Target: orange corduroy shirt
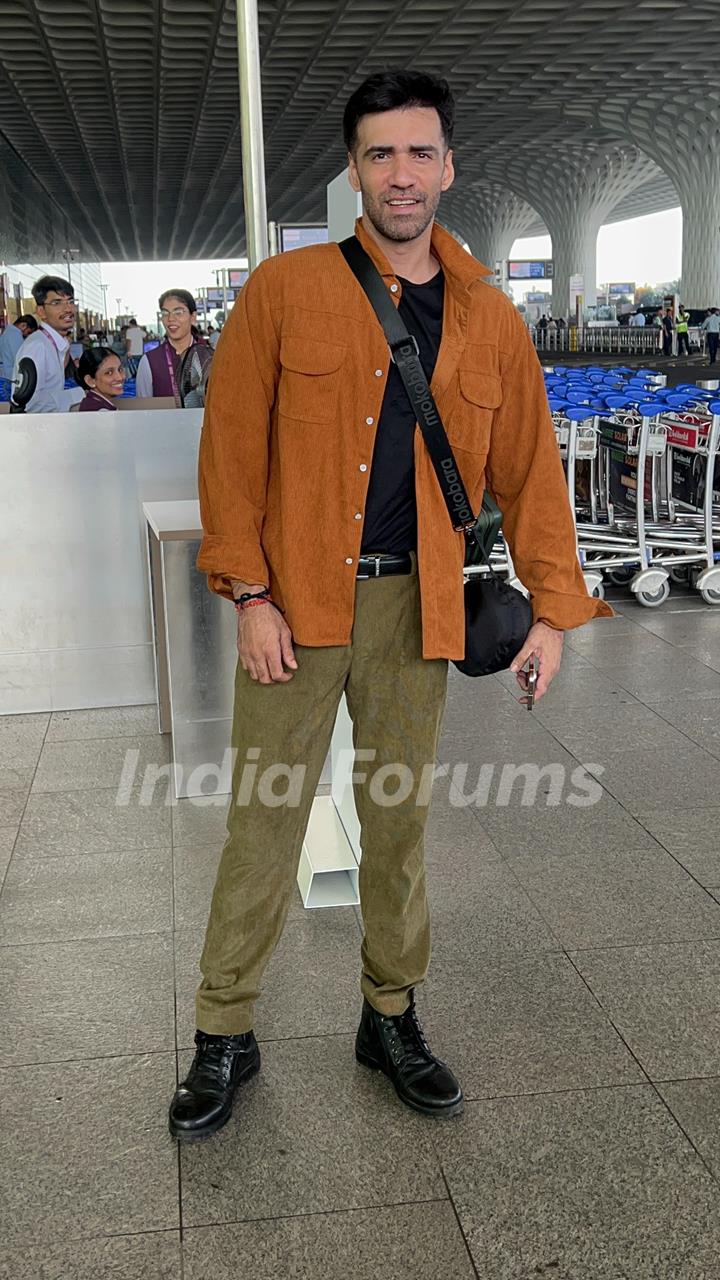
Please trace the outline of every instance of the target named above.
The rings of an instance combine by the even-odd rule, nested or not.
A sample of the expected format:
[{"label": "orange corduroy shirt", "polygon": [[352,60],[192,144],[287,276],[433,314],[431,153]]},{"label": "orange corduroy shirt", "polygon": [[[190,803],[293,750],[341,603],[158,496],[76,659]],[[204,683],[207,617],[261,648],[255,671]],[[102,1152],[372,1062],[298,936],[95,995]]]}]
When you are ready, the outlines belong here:
[{"label": "orange corduroy shirt", "polygon": [[[224,327],[214,358],[200,446],[199,491],[204,535],[197,563],[215,592],[231,597],[231,579],[267,585],[284,610],[295,641],[303,646],[342,646],[351,641],[357,566],[376,433],[390,359],[384,334],[361,288],[334,243],[292,251],[264,261],[250,277]],[[510,300],[482,279],[489,272],[436,223],[431,247],[446,280],[442,339],[431,387],[474,508],[479,511],[486,482],[503,513],[503,526],[519,578],[531,594],[534,618],[566,630],[613,611],[603,602],[588,596],[577,558],[574,526],[539,362],[524,324]],[[464,655],[463,534],[455,532],[419,429],[415,431],[415,464],[423,649],[424,658],[460,658]],[[386,258],[358,221],[355,232],[375,263],[397,302],[403,288]]]}]

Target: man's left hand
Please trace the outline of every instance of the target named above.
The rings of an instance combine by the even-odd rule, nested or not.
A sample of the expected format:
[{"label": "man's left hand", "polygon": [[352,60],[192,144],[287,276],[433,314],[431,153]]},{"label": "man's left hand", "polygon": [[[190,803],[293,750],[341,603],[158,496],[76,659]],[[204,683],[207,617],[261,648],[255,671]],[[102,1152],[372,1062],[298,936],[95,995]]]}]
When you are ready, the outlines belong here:
[{"label": "man's left hand", "polygon": [[534,700],[538,701],[543,697],[560,668],[561,663],[564,633],[551,627],[543,622],[537,622],[531,627],[524,645],[510,666],[510,670],[516,674],[518,683],[523,691],[527,693],[527,673],[521,670],[532,656],[536,657],[538,676]]}]

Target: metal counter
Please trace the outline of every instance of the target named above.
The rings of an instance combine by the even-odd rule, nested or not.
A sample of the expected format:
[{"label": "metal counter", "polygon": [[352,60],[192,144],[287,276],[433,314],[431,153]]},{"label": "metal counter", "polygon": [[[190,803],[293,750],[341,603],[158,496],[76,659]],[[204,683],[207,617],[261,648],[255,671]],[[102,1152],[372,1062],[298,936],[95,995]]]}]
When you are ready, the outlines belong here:
[{"label": "metal counter", "polygon": [[155,701],[152,634],[148,597],[146,537],[142,501],[197,497],[196,469],[202,410],[155,409],[130,412],[2,416],[0,443],[0,714],[150,703]]}]

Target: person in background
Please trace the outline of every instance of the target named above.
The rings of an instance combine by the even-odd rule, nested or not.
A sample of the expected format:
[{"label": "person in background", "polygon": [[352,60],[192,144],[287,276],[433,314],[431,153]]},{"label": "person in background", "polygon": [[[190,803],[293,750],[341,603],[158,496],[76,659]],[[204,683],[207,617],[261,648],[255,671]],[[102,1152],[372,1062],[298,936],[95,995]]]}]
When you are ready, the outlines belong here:
[{"label": "person in background", "polygon": [[707,336],[707,347],[709,359],[709,365],[714,365],[716,361],[720,342],[720,311],[716,306],[709,310],[708,314],[700,326],[702,332],[705,332]]},{"label": "person in background", "polygon": [[667,356],[672,356],[672,340],[674,329],[674,323],[672,310],[668,307],[662,314],[661,318],[662,336],[662,355]]},{"label": "person in background", "polygon": [[0,336],[0,378],[10,379],[12,376],[16,357],[26,338],[38,328],[37,321],[32,315],[26,314],[17,319],[14,323],[6,327]]},{"label": "person in background", "polygon": [[79,381],[86,393],[79,406],[79,411],[117,411],[115,399],[123,394],[125,374],[120,357],[106,346],[88,349],[81,357],[78,368]]},{"label": "person in background", "polygon": [[678,340],[678,356],[684,353],[688,356],[690,355],[689,338],[689,331],[690,317],[684,306],[680,305],[675,327]]},{"label": "person in background", "polygon": [[165,340],[157,347],[142,356],[137,370],[136,381],[136,393],[139,398],[179,396],[177,377],[182,356],[197,342],[199,335],[196,325],[196,306],[194,298],[187,290],[173,289],[165,292],[160,296],[158,304],[166,334]]},{"label": "person in background", "polygon": [[137,322],[135,318],[131,318],[125,334],[125,340],[127,364],[130,375],[135,376],[141,359],[144,353],[145,330]]},{"label": "person in background", "polygon": [[561,316],[557,321],[557,328],[560,330],[564,330],[567,328],[567,324],[565,318]]},{"label": "person in background", "polygon": [[[76,322],[76,308],[72,285],[61,277],[43,276],[31,287],[40,327],[26,339],[16,357],[13,377],[17,372],[19,359],[29,358],[36,367],[37,382],[35,391],[26,407],[26,413],[53,412],[69,412],[83,397],[83,391],[77,386],[65,390],[66,365],[69,359],[69,338]],[[74,375],[74,365],[70,359],[69,372]]]},{"label": "person in background", "polygon": [[217,347],[220,335],[220,330],[215,328],[213,325],[208,325],[208,340],[209,344],[213,350]]}]

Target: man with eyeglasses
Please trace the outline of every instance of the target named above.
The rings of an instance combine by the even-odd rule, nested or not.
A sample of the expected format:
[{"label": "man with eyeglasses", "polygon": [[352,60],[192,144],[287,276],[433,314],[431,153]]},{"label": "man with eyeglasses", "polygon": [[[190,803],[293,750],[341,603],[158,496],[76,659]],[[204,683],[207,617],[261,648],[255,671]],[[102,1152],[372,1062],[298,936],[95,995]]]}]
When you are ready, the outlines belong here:
[{"label": "man with eyeglasses", "polygon": [[84,398],[85,392],[79,386],[65,390],[66,365],[69,357],[69,337],[75,325],[76,309],[72,287],[69,282],[59,277],[43,276],[31,287],[40,327],[25,340],[16,358],[13,377],[17,377],[19,361],[29,358],[35,366],[37,377],[36,389],[26,407],[26,413],[68,412]]}]

